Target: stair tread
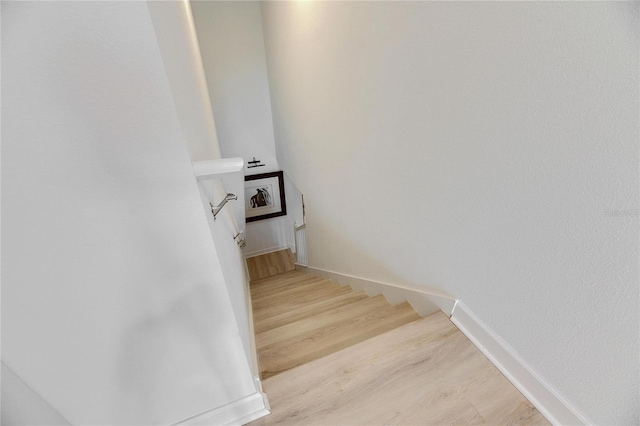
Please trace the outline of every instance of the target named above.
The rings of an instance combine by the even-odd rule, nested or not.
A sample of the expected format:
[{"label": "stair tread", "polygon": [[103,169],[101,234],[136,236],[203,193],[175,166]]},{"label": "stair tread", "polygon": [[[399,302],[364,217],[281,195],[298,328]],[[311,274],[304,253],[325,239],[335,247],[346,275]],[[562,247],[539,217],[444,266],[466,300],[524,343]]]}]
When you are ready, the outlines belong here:
[{"label": "stair tread", "polygon": [[254,425],[345,424],[548,424],[540,414],[440,311],[421,319],[407,302],[391,307],[382,296],[369,297],[362,291],[352,291],[350,287],[340,287],[332,281],[299,271],[291,271],[251,282],[256,341],[264,388],[271,402],[272,414],[250,423]]},{"label": "stair tread", "polygon": [[323,281],[300,285],[298,287],[286,290],[281,293],[265,296],[253,301],[253,306],[254,310],[264,309],[270,306],[284,305],[289,304],[312,303],[322,298],[333,295],[349,293],[351,289],[347,287],[342,287],[327,280]]},{"label": "stair tread", "polygon": [[343,424],[364,425],[402,424],[549,424],[451,322],[445,314],[437,312],[328,355],[263,380],[263,385],[270,398],[272,414],[253,423],[255,425]]},{"label": "stair tread", "polygon": [[280,342],[289,339],[338,323],[346,322],[355,318],[364,317],[368,315],[373,315],[377,312],[390,306],[381,295],[360,300],[354,301],[352,303],[338,307],[311,317],[304,318],[290,322],[277,328],[262,333],[256,334],[256,344],[260,350],[268,345]]},{"label": "stair tread", "polygon": [[289,305],[277,306],[270,309],[265,309],[258,312],[254,312],[254,317],[255,325],[254,330],[256,334],[279,327],[288,323],[317,315],[338,307],[351,303],[354,301],[367,299],[369,296],[363,291],[354,291],[346,293],[334,295],[309,304]]},{"label": "stair tread", "polygon": [[303,287],[307,287],[302,291],[313,291],[317,289],[325,287],[334,289],[343,287],[325,278],[314,278],[316,279],[299,280],[289,283],[284,286],[279,286],[275,288],[270,287],[264,287],[255,291],[255,296],[252,292],[252,300],[255,302],[261,301],[267,299],[274,299],[284,297],[289,294],[294,294],[300,292]]},{"label": "stair tread", "polygon": [[314,277],[310,278],[291,280],[283,283],[271,284],[264,285],[257,288],[253,286],[251,288],[252,298],[256,299],[273,294],[277,294],[281,291],[285,291],[289,289],[297,287],[301,285],[317,282],[326,281],[326,279],[319,277]]},{"label": "stair tread", "polygon": [[[350,346],[379,334],[420,318],[407,302],[393,307],[386,302],[383,296],[369,299],[369,306],[378,306],[375,310],[366,309],[357,316],[347,314],[337,320],[322,318],[320,326],[314,326],[313,322],[317,317],[309,318],[288,326],[281,327],[259,335],[257,339],[260,356],[261,369],[265,378],[310,361],[327,355]],[[300,331],[295,328],[300,327]]]},{"label": "stair tread", "polygon": [[382,295],[370,297],[360,290],[356,291],[347,286],[341,286],[329,279],[298,271],[292,271],[258,280],[251,281],[251,287],[254,327],[262,374],[264,378],[337,351],[414,320],[421,318],[407,302],[392,307]]},{"label": "stair tread", "polygon": [[349,287],[343,287],[329,279],[298,271],[292,271],[250,282],[253,309],[254,327],[262,375],[265,378],[299,365],[327,355],[417,319],[421,318],[407,302],[392,307],[382,295],[370,297],[360,290],[355,291]]},{"label": "stair tread", "polygon": [[251,290],[259,290],[263,288],[277,288],[284,285],[298,281],[313,279],[319,279],[324,277],[319,277],[314,275],[308,274],[298,271],[294,271],[285,273],[268,277],[263,279],[251,281]]}]

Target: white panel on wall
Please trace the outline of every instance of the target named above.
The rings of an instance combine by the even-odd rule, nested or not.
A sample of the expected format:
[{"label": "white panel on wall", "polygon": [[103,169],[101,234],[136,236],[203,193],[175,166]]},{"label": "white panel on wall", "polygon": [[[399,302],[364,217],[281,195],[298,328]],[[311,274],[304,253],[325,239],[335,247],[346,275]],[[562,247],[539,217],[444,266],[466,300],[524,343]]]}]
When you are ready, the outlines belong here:
[{"label": "white panel on wall", "polygon": [[638,345],[640,319],[638,301],[638,99],[639,5],[633,2],[266,2],[261,5],[278,160],[307,198],[309,266],[400,285],[440,288],[463,300],[468,307],[565,398],[597,424],[636,424],[640,421]]}]

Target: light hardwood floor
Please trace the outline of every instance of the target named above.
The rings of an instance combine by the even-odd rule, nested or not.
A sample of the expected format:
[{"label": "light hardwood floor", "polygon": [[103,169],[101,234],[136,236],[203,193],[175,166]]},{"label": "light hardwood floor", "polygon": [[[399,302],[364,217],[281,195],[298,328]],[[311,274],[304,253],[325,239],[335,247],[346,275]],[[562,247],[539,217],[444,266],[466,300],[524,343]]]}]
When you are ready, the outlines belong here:
[{"label": "light hardwood floor", "polygon": [[422,318],[406,303],[391,307],[383,296],[369,297],[362,291],[357,292],[326,279],[297,271],[268,276],[290,267],[286,265],[291,259],[287,253],[279,253],[267,259],[253,259],[256,276],[264,277],[251,282],[256,341],[264,388],[271,403],[272,414],[256,421],[251,425],[376,425],[505,424],[548,425],[546,420],[441,312]]}]

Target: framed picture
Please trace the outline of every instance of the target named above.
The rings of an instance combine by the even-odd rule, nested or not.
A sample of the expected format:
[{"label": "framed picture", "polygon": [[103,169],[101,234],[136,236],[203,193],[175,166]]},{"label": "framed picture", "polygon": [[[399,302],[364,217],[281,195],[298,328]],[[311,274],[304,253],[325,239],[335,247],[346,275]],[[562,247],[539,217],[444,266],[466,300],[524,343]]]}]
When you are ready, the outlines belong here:
[{"label": "framed picture", "polygon": [[245,176],[245,202],[246,222],[250,222],[282,216],[286,215],[286,204],[284,186],[283,171],[274,172]]}]

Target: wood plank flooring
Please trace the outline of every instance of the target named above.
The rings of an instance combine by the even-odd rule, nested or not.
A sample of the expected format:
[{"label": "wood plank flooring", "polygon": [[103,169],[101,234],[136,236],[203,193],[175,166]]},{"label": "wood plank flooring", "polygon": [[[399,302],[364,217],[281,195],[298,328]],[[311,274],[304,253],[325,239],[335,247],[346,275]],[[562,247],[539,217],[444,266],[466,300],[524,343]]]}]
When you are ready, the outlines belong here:
[{"label": "wood plank flooring", "polygon": [[549,425],[546,420],[449,320],[442,311],[422,318],[406,303],[392,306],[381,296],[369,297],[362,291],[354,291],[324,278],[293,270],[290,252],[273,254],[266,258],[253,258],[253,274],[262,278],[251,281],[251,290],[256,341],[264,389],[271,403],[272,414],[250,423],[256,425],[427,425],[454,424],[465,425],[486,424]]}]

